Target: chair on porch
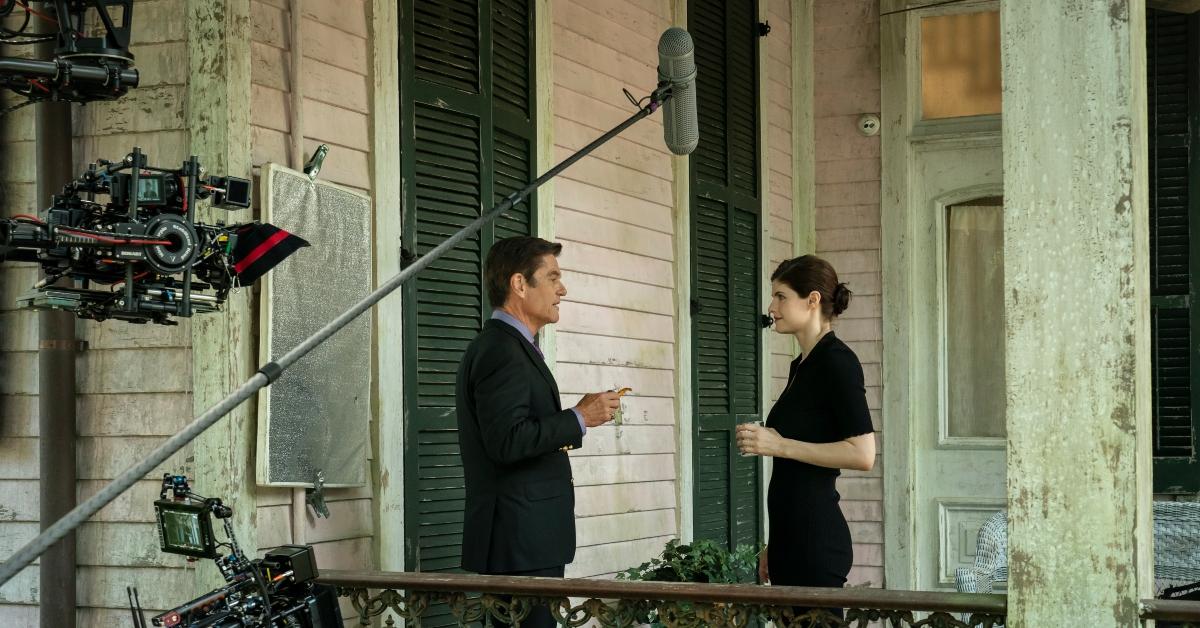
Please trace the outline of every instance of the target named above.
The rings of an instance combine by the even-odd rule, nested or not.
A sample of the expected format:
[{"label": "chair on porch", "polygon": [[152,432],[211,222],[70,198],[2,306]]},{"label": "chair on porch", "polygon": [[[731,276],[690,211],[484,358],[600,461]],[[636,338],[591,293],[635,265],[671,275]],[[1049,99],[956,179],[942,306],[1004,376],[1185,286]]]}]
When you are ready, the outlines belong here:
[{"label": "chair on porch", "polygon": [[[1166,588],[1200,581],[1200,502],[1154,502],[1154,561],[1156,594]],[[1005,511],[999,511],[985,522],[979,531],[975,561],[971,567],[961,567],[956,570],[956,587],[959,592],[993,593],[995,583],[1007,582],[1008,576],[1007,553],[1007,517]]]}]

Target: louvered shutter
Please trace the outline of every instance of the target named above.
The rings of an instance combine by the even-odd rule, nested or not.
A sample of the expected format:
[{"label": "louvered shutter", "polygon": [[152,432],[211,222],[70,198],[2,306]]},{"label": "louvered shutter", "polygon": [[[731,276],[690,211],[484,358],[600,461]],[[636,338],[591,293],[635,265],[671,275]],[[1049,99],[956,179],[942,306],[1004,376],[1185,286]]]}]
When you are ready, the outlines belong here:
[{"label": "louvered shutter", "polygon": [[[401,108],[404,247],[422,256],[469,223],[487,209],[534,178],[534,7],[528,0],[405,0],[402,4],[401,39]],[[460,359],[491,310],[482,285],[482,263],[494,239],[531,233],[534,213],[529,200],[512,210],[435,262],[405,287],[405,512],[406,562],[411,569],[429,572],[458,571],[461,559],[464,482],[455,418],[455,377]],[[444,607],[425,619],[424,626],[455,625]]]},{"label": "louvered shutter", "polygon": [[696,46],[698,112],[701,141],[691,157],[691,213],[695,432],[695,536],[724,543],[731,549],[737,545],[757,543],[760,538],[760,468],[758,459],[738,455],[733,431],[737,423],[760,420],[761,330],[759,326],[761,273],[759,155],[757,3],[751,0],[691,0],[688,10],[689,28]]},{"label": "louvered shutter", "polygon": [[1149,166],[1152,377],[1155,471],[1155,487],[1158,492],[1193,492],[1200,489],[1200,469],[1195,464],[1195,392],[1192,369],[1197,315],[1193,308],[1192,274],[1198,260],[1190,241],[1197,196],[1194,184],[1196,168],[1191,150],[1196,140],[1196,44],[1196,18],[1182,14],[1151,10],[1147,11],[1148,146]]}]

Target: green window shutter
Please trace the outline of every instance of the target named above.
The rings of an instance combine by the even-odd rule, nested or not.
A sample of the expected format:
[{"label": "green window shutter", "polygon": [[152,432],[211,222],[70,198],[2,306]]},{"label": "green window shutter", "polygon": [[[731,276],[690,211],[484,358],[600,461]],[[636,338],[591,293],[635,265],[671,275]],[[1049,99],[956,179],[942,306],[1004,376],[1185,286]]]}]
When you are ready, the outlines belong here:
[{"label": "green window shutter", "polygon": [[[534,160],[536,131],[534,105],[536,101],[535,78],[535,26],[532,0],[493,0],[491,7],[493,31],[492,41],[493,59],[493,111],[494,134],[492,140],[493,194],[490,203],[495,204],[519,190],[535,178]],[[536,230],[529,204],[523,203],[498,217],[494,224],[494,239],[533,234]]]},{"label": "green window shutter", "polygon": [[[759,320],[761,315],[759,289],[763,280],[759,254],[760,225],[757,207],[751,210],[735,206],[733,210],[730,249],[731,271],[730,297],[732,334],[730,348],[733,377],[731,383],[733,397],[734,423],[760,420],[760,353],[762,329]],[[734,545],[757,543],[760,537],[760,488],[759,457],[733,457],[734,467],[732,497],[734,527],[732,536]]]},{"label": "green window shutter", "polygon": [[761,387],[760,376],[761,350],[760,306],[761,266],[761,199],[759,161],[757,2],[749,1],[690,0],[688,9],[689,29],[696,43],[698,112],[701,140],[691,159],[691,187],[694,401],[695,537],[733,546],[757,543],[761,537],[760,465],[757,458],[739,456],[733,432],[737,423],[760,420]]},{"label": "green window shutter", "polygon": [[1190,306],[1196,297],[1191,284],[1197,264],[1197,247],[1189,246],[1197,203],[1196,177],[1197,167],[1191,148],[1195,145],[1197,101],[1196,19],[1187,15],[1151,10],[1147,11],[1148,149],[1150,172],[1150,244],[1153,411],[1155,469],[1154,482],[1157,492],[1194,492],[1200,489],[1200,468],[1195,464],[1196,396],[1200,387],[1192,383],[1196,373],[1192,368],[1198,313]]},{"label": "green window shutter", "polygon": [[[534,177],[535,79],[533,4],[528,0],[404,0],[401,4],[401,149],[404,228],[403,247],[422,256]],[[435,262],[404,289],[405,345],[405,513],[406,561],[410,569],[430,572],[459,570],[465,486],[456,427],[455,378],[461,356],[491,310],[482,285],[483,260],[496,238],[531,234],[536,214],[528,201],[510,211]],[[455,625],[443,607],[425,625]]]},{"label": "green window shutter", "polygon": [[482,60],[480,56],[480,12],[475,2],[468,0],[437,0],[428,2],[415,1],[404,3],[414,27],[404,39],[412,42],[413,73],[407,75],[429,84],[443,86],[475,94],[480,93]]}]

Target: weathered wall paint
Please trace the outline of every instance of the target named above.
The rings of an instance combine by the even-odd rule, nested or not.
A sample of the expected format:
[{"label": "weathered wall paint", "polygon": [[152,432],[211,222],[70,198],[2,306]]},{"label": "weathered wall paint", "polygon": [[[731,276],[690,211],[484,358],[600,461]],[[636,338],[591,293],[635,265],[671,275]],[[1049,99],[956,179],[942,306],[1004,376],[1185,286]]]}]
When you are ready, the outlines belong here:
[{"label": "weathered wall paint", "polygon": [[1144,5],[1143,1],[1075,2],[1053,7],[1037,0],[1006,0],[1001,6],[1004,99],[1005,243],[1009,531],[1010,549],[1009,621],[1014,625],[1132,626],[1138,623],[1138,600],[1151,592],[1151,507],[1148,258]]},{"label": "weathered wall paint", "polygon": [[[829,261],[854,293],[850,306],[834,326],[835,332],[856,352],[863,365],[869,407],[880,440],[886,424],[882,415],[882,299],[880,215],[881,136],[865,137],[856,130],[860,114],[880,112],[880,51],[878,2],[874,0],[820,0],[814,4],[813,59],[816,253]],[[876,464],[870,472],[844,471],[838,483],[842,507],[851,528],[855,559],[848,583],[884,587],[883,560],[883,447],[879,441]]]}]

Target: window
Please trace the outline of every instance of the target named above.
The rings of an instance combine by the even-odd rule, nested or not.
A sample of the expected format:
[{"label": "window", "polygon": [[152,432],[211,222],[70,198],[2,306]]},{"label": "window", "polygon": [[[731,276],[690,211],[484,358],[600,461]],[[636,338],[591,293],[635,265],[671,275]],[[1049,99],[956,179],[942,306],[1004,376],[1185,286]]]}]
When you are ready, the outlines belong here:
[{"label": "window", "polygon": [[933,16],[920,19],[920,46],[922,118],[926,120],[1001,113],[1000,23],[998,10]]},{"label": "window", "polygon": [[1001,198],[991,198],[948,207],[946,219],[946,263],[945,328],[947,360],[946,375],[947,411],[945,435],[950,438],[1004,438],[1006,418],[1004,289],[1003,210]]},{"label": "window", "polygon": [[1200,268],[1199,247],[1190,247],[1200,194],[1196,187],[1200,167],[1191,148],[1196,145],[1197,123],[1197,17],[1190,15],[1151,10],[1147,11],[1147,41],[1149,196],[1153,410],[1154,489],[1160,493],[1192,493],[1200,491],[1200,465],[1196,464],[1197,398],[1200,388],[1194,381],[1197,372],[1192,363],[1197,350],[1199,309],[1193,306],[1197,296],[1193,277]]}]

